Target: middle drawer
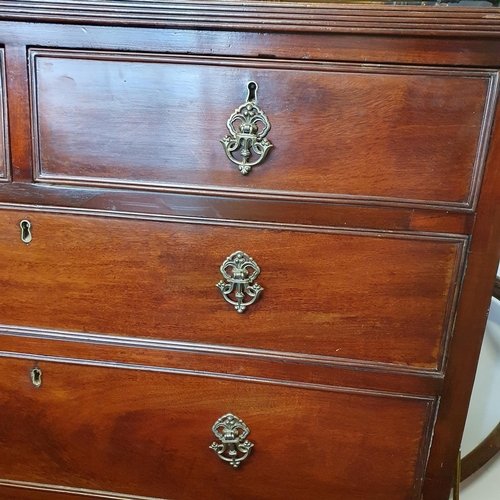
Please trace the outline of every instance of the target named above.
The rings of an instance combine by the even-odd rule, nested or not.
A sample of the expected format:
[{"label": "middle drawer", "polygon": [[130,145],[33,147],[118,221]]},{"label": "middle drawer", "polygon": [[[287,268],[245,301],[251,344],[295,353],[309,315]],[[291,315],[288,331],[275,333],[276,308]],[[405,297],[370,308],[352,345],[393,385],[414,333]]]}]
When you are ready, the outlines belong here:
[{"label": "middle drawer", "polygon": [[[136,220],[36,212],[2,211],[0,215],[0,278],[3,321],[10,325],[88,333],[141,337],[227,346],[233,348],[254,349],[387,363],[432,369],[439,368],[448,332],[452,323],[465,252],[466,237],[436,237],[341,230],[282,228],[269,226],[229,225]],[[22,241],[19,224],[24,218],[31,224],[32,240],[27,244]]]}]

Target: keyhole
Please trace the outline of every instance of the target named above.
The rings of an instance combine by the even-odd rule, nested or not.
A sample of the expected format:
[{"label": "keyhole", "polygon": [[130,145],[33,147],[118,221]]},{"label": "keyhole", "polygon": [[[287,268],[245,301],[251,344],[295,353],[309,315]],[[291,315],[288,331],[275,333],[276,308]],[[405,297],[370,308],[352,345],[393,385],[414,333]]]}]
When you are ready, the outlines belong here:
[{"label": "keyhole", "polygon": [[247,86],[248,90],[248,93],[247,102],[252,102],[256,103],[257,101],[257,92],[258,86],[256,82],[252,81],[250,81]]},{"label": "keyhole", "polygon": [[37,367],[36,367],[31,370],[31,380],[33,384],[37,388],[41,386],[42,382],[42,371]]},{"label": "keyhole", "polygon": [[26,244],[30,243],[32,240],[31,227],[31,223],[27,220],[23,220],[20,222],[21,234],[21,240]]}]

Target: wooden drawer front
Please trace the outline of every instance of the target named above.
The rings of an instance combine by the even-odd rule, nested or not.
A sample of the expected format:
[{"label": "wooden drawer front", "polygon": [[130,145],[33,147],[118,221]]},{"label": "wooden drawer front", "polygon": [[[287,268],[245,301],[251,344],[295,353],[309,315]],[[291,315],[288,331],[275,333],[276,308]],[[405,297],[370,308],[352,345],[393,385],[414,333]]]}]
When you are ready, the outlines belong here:
[{"label": "wooden drawer front", "polygon": [[0,182],[10,180],[10,158],[8,144],[9,141],[8,137],[7,114],[6,96],[5,77],[4,49],[0,47]]},{"label": "wooden drawer front", "polygon": [[[163,339],[282,351],[435,368],[441,358],[444,339],[452,320],[456,292],[459,285],[465,239],[399,236],[345,231],[282,230],[250,227],[123,220],[111,218],[2,211],[0,221],[0,274],[2,323],[24,326]],[[216,285],[222,278],[220,267],[226,258],[237,250],[245,251],[260,267],[261,272],[256,282],[265,289],[257,301],[240,314],[224,300]],[[27,246],[20,239],[19,220],[30,219],[34,239]]]},{"label": "wooden drawer front", "polygon": [[[32,50],[30,54],[33,96],[33,117],[36,142],[35,160],[37,180],[77,183],[100,183],[147,184],[164,188],[226,192],[230,193],[326,199],[374,200],[466,207],[473,205],[481,175],[489,123],[486,112],[490,86],[496,82],[496,74],[438,69],[402,68],[291,62],[47,50]],[[226,157],[220,141],[228,133],[226,122],[237,107],[245,102],[249,80],[259,83],[258,104],[269,118],[272,128],[268,136],[273,146],[268,157],[245,177]]]},{"label": "wooden drawer front", "polygon": [[[428,425],[432,415],[432,400],[341,392],[183,375],[41,362],[42,384],[38,389],[30,381],[31,360],[0,360],[3,375],[0,380],[0,408],[2,425],[0,433],[0,472],[2,479],[26,481],[165,498],[173,500],[237,498],[274,500],[278,498],[358,500],[364,499],[403,500],[418,498],[412,484],[423,475],[422,459],[428,446]],[[212,431],[213,424],[228,412],[244,420],[250,431],[247,439],[255,445],[250,454],[236,470],[208,448],[216,439]],[[387,481],[386,470],[391,470],[391,480]]]}]

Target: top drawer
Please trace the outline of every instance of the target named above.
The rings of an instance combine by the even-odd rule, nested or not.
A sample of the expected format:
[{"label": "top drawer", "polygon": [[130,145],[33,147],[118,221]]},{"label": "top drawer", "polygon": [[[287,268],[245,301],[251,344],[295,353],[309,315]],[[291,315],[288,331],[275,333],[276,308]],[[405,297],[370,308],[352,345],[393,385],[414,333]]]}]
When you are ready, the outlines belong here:
[{"label": "top drawer", "polygon": [[[375,66],[208,57],[171,56],[61,50],[34,50],[30,52],[36,180],[77,184],[125,184],[160,189],[308,200],[370,202],[474,208],[487,146],[497,74],[493,72],[424,68]],[[268,156],[245,176],[229,161],[220,142],[228,133],[226,124],[234,110],[246,101],[248,82],[258,83],[257,102],[272,126],[267,138],[273,145]]]}]

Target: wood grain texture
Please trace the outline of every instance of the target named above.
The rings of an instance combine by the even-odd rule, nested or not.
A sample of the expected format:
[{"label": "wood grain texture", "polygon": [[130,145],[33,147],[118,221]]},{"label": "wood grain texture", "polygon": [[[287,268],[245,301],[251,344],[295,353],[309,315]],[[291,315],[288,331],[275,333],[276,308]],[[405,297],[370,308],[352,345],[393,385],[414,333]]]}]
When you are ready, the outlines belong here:
[{"label": "wood grain texture", "polygon": [[437,396],[441,393],[443,374],[406,367],[382,367],[378,363],[348,362],[340,359],[327,362],[305,356],[285,357],[282,353],[266,354],[248,350],[198,344],[94,334],[77,334],[72,332],[0,325],[0,351],[4,357],[16,356],[34,360],[60,361],[102,366],[118,366],[155,371],[206,374],[237,380],[249,379],[294,385],[340,387],[403,395]]},{"label": "wood grain texture", "polygon": [[[431,369],[440,367],[447,335],[452,324],[466,241],[458,238],[401,236],[380,233],[316,232],[306,228],[286,231],[284,227],[225,227],[195,224],[171,224],[3,211],[0,226],[0,245],[3,261],[0,265],[1,302],[5,306],[1,322],[14,325],[196,342],[372,361]],[[265,288],[261,299],[240,315],[224,300],[215,286],[222,278],[219,268],[227,257],[240,249],[255,259],[262,271],[257,281]],[[33,241],[27,246],[20,239],[19,221],[27,218],[32,224]]]},{"label": "wood grain texture", "polygon": [[9,140],[9,132],[7,116],[6,82],[5,65],[5,51],[3,47],[0,47],[0,182],[8,182],[11,176],[10,167]]},{"label": "wood grain texture", "polygon": [[[242,498],[273,499],[282,497],[298,499],[327,498],[342,500],[360,500],[369,497],[375,500],[419,498],[413,482],[422,473],[417,464],[429,443],[426,431],[433,407],[431,400],[387,397],[274,387],[257,384],[100,368],[44,363],[37,364],[43,373],[42,387],[36,389],[31,383],[29,373],[34,364],[25,360],[0,360],[5,375],[0,382],[0,411],[3,424],[0,432],[2,476],[7,479],[111,491],[149,496],[189,500],[231,498],[236,490]],[[236,471],[220,460],[208,447],[214,440],[211,428],[217,419],[229,411],[242,418],[250,429],[249,438],[256,445],[249,458]],[[358,471],[359,482],[350,481],[353,470]],[[391,467],[391,481],[386,480],[383,472]]]},{"label": "wood grain texture", "polygon": [[448,497],[453,477],[454,467],[465,422],[487,317],[500,256],[500,174],[500,124],[498,110],[496,118],[480,201],[468,256],[467,271],[464,279],[450,354],[437,421],[424,492],[425,500],[440,500]]},{"label": "wood grain texture", "polygon": [[[168,28],[164,29],[120,27],[113,27],[113,36],[109,36],[109,27],[84,24],[82,17],[77,25],[37,23],[34,31],[32,22],[16,22],[0,20],[0,40],[20,46],[92,49],[187,54],[253,57],[265,59],[277,59],[357,62],[364,63],[439,65],[466,67],[496,68],[500,49],[500,38],[443,38],[431,36],[429,31],[415,42],[415,38],[395,35],[363,35],[362,30],[347,36],[341,33],[310,34],[297,32],[292,33],[267,31],[263,37],[262,26],[258,31],[182,29]],[[476,9],[469,9],[472,16]]]},{"label": "wood grain texture", "polygon": [[95,215],[122,218],[137,218],[153,220],[172,220],[239,221],[292,224],[340,228],[383,229],[389,231],[397,231],[471,234],[475,217],[473,213],[460,210],[412,209],[401,207],[381,207],[374,205],[357,205],[329,203],[300,203],[276,199],[260,199],[257,204],[253,198],[243,198],[202,195],[189,195],[185,193],[167,193],[140,189],[106,188],[43,184],[14,183],[0,186],[0,207],[15,208],[20,205],[33,211]]},{"label": "wood grain texture", "polygon": [[31,130],[28,79],[28,68],[26,64],[26,47],[20,45],[7,43],[5,52],[6,64],[6,77],[8,97],[8,108],[11,119],[10,130],[10,148],[12,167],[12,179],[17,182],[32,182],[32,161]]},{"label": "wood grain texture", "polygon": [[64,487],[56,485],[0,479],[0,493],[2,500],[91,500],[95,499],[118,500],[159,500],[156,498],[124,494],[79,488]]},{"label": "wood grain texture", "polygon": [[380,5],[330,5],[326,3],[286,5],[272,2],[173,2],[158,0],[139,0],[125,6],[119,1],[97,1],[93,0],[67,1],[38,0],[34,1],[18,1],[14,4],[8,1],[0,1],[0,15],[6,19],[70,22],[97,24],[166,27],[165,26],[225,29],[261,30],[264,21],[267,31],[356,33],[360,31],[371,34],[383,33],[392,34],[444,36],[469,36],[498,37],[500,33],[500,13],[493,9],[455,9],[451,13],[440,7],[407,7]]},{"label": "wood grain texture", "polygon": [[[500,10],[432,7],[304,5],[222,2],[0,1],[0,46],[4,47],[13,182],[0,182],[0,205],[18,211],[0,216],[0,323],[0,350],[5,367],[0,395],[12,403],[3,405],[0,434],[8,445],[6,460],[13,481],[0,481],[1,499],[121,498],[98,491],[104,489],[163,498],[168,473],[169,500],[182,499],[196,474],[213,474],[192,482],[197,500],[231,472],[215,459],[205,471],[192,465],[193,450],[185,440],[199,437],[198,424],[215,401],[233,401],[257,414],[275,453],[289,451],[284,461],[262,462],[258,478],[246,469],[213,498],[283,498],[277,482],[294,474],[288,485],[305,498],[419,499],[425,470],[424,500],[447,500],[499,255],[500,127],[491,128],[497,104],[500,43]],[[195,69],[200,79],[210,70],[217,103],[224,106],[221,135],[228,116],[245,96],[246,72],[263,75],[258,104],[276,116],[280,87],[271,84],[276,73],[281,87],[289,90],[297,73],[302,97],[322,93],[344,124],[354,121],[357,101],[370,111],[371,135],[351,126],[358,141],[347,182],[359,180],[358,165],[376,193],[335,199],[335,187],[327,182],[327,198],[289,195],[275,177],[274,193],[261,193],[263,186],[222,195],[229,186],[189,180],[165,191],[162,167],[153,183],[145,182],[155,149],[148,146],[148,124],[118,119],[124,104],[110,105],[102,95],[128,97],[127,109],[151,111],[152,138],[161,112],[145,105],[139,84],[127,95],[113,67],[162,77],[162,67]],[[241,242],[262,267],[263,300],[240,317],[217,294],[218,266]],[[63,105],[58,134],[51,137],[55,106],[40,113],[40,130],[47,130],[45,143],[32,142],[28,69],[30,51],[46,62],[58,62],[56,78],[50,81],[48,66],[42,73],[69,103],[77,103],[88,115],[80,122]],[[335,123],[320,105],[309,107],[305,99],[293,108],[303,111],[299,138],[277,134],[274,120],[270,138],[276,147],[268,161],[277,163],[280,140],[329,146],[335,132],[325,132],[310,110]],[[390,166],[395,156],[405,161],[423,157],[427,177],[397,170],[384,189],[410,189],[403,181],[413,178],[421,203],[413,195],[391,200],[372,179]],[[69,154],[56,173],[31,168],[39,153],[33,145],[51,152],[74,147],[87,160],[83,167]],[[106,138],[115,138],[107,122],[130,138],[113,151],[122,159],[132,149],[135,163],[115,160],[86,127],[88,123]],[[77,100],[65,89],[64,76],[82,78],[74,65],[85,63],[91,86]],[[446,126],[417,129],[415,143],[402,150],[403,133],[398,124],[421,124],[438,115]],[[37,362],[47,367],[52,386],[36,393],[29,382],[29,369]],[[308,442],[294,449],[276,438],[282,412],[291,430]],[[72,169],[96,168],[113,179],[59,179]],[[34,240],[28,247],[19,241],[19,217],[34,221]],[[432,147],[448,170],[448,177],[431,172]],[[161,85],[154,85],[145,92],[155,104],[164,102]],[[134,177],[132,185],[113,177],[127,167]],[[359,90],[364,92],[348,106],[332,106]],[[330,90],[338,76],[344,79],[342,94]],[[182,467],[165,468],[176,455],[184,458]],[[404,115],[392,128],[386,116],[399,112]],[[114,478],[105,471],[108,461],[120,468]],[[197,102],[214,93],[200,86]],[[399,138],[394,149],[380,133]],[[462,126],[474,129],[475,138],[458,132]],[[469,181],[459,175],[472,160]],[[102,53],[111,54],[107,60],[85,61]],[[177,153],[175,167],[182,176],[192,171],[180,167]],[[98,156],[82,148],[97,143]],[[443,161],[442,151],[451,152],[452,162]],[[241,77],[242,88],[226,88]],[[163,410],[171,395],[173,412]],[[191,420],[183,418],[181,408],[187,407]],[[199,123],[191,119],[190,129],[199,130]],[[439,397],[439,414],[431,410]],[[98,119],[101,107],[111,112]],[[175,445],[163,447],[162,436]],[[431,434],[433,445],[425,467]],[[349,448],[358,453],[350,463]],[[204,282],[214,296],[202,292]],[[262,492],[268,477],[271,490]]]},{"label": "wood grain texture", "polygon": [[[304,199],[391,202],[470,208],[475,205],[491,123],[487,113],[491,98],[496,97],[497,74],[431,69],[358,66],[180,57],[109,53],[35,50],[30,52],[36,175],[38,181],[105,185],[109,183],[159,186],[217,192],[239,196],[254,194]],[[245,102],[248,82],[253,80],[259,84],[259,104],[271,121],[272,129],[268,137],[274,145],[270,157],[244,177],[226,157],[219,141],[227,134],[226,123],[234,109]]]}]

